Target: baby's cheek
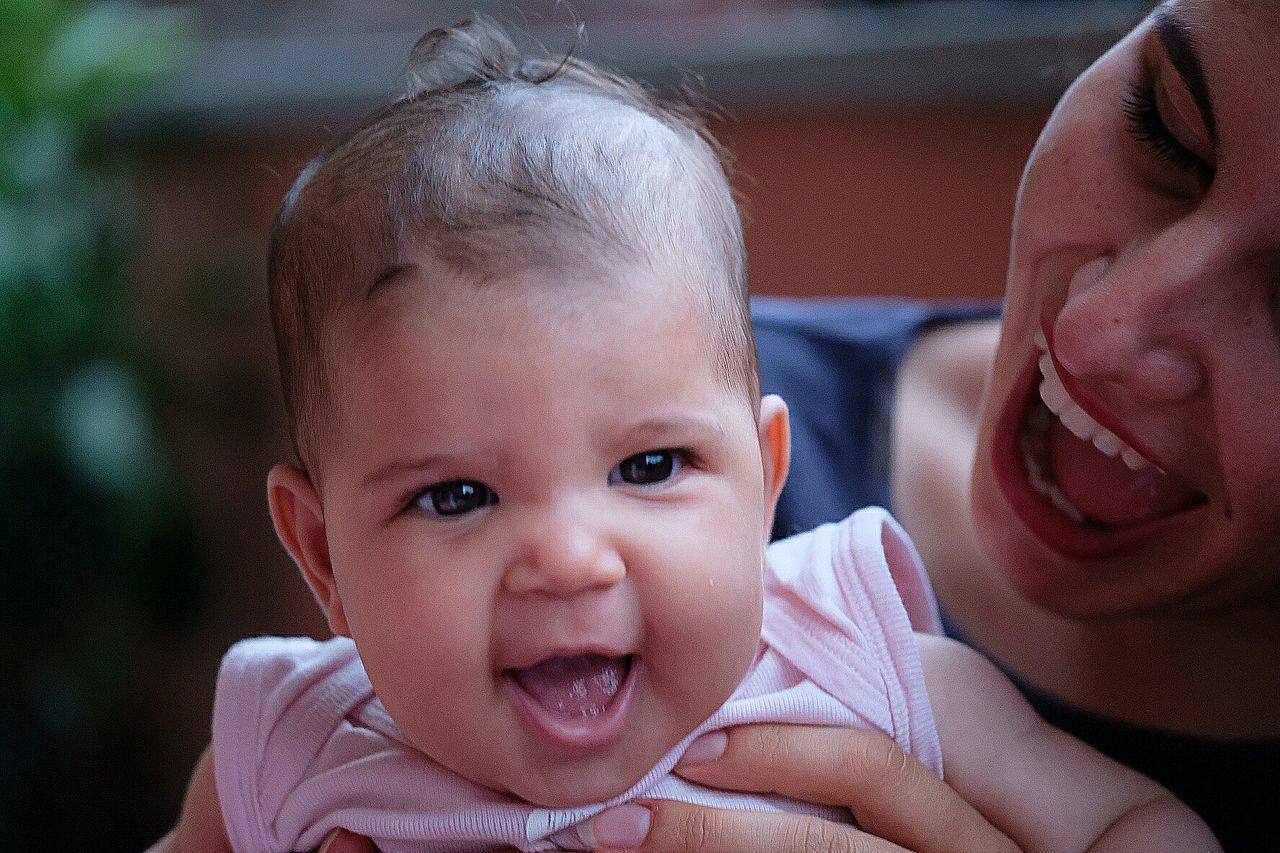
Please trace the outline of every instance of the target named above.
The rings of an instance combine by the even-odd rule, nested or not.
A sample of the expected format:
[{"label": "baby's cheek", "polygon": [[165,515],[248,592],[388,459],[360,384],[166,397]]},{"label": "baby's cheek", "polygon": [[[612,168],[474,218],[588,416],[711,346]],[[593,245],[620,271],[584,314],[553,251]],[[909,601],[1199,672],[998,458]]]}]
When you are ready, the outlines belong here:
[{"label": "baby's cheek", "polygon": [[735,689],[753,659],[758,645],[761,615],[760,590],[758,581],[745,576],[708,575],[699,583],[691,584],[673,598],[671,605],[659,611],[659,622],[650,636],[660,648],[650,651],[672,689],[680,694],[678,700],[708,712],[721,704]]},{"label": "baby's cheek", "polygon": [[490,686],[481,682],[489,667],[478,660],[476,650],[488,647],[482,639],[470,636],[479,620],[470,624],[425,616],[408,609],[389,607],[384,613],[387,621],[361,652],[366,670],[379,697],[399,726],[414,740],[419,732],[453,731],[474,721],[481,710],[478,706]]}]

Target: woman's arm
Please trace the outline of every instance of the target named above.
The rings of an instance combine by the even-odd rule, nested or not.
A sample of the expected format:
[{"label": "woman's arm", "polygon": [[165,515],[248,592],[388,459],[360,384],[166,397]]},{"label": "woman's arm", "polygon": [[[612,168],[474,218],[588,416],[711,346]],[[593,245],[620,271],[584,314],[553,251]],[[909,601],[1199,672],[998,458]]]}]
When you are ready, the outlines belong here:
[{"label": "woman's arm", "polygon": [[177,826],[165,836],[148,849],[147,853],[196,853],[203,850],[212,853],[233,853],[225,828],[216,789],[212,749],[210,745],[204,751],[198,761],[189,784]]},{"label": "woman's arm", "polygon": [[1090,748],[1086,744],[1044,722],[1004,674],[978,652],[950,639],[917,635],[924,673],[942,745],[947,779],[957,792],[1028,850],[1153,851],[1218,851],[1220,846],[1198,816],[1157,783]]}]

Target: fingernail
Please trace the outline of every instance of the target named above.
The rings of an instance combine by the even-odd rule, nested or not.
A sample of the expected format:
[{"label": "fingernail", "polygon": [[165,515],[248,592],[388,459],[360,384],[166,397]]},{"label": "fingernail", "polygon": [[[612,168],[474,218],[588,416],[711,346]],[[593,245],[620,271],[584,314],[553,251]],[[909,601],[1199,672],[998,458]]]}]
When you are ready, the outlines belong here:
[{"label": "fingernail", "polygon": [[705,763],[716,759],[722,756],[727,746],[727,733],[721,729],[703,735],[696,739],[686,750],[681,757],[678,763],[683,766]]},{"label": "fingernail", "polygon": [[650,829],[651,815],[649,809],[633,803],[628,803],[611,808],[601,812],[594,817],[586,828],[587,843],[594,847],[599,846],[619,848],[634,848],[642,845]]},{"label": "fingernail", "polygon": [[336,828],[326,835],[316,853],[327,853],[337,837],[340,830]]}]

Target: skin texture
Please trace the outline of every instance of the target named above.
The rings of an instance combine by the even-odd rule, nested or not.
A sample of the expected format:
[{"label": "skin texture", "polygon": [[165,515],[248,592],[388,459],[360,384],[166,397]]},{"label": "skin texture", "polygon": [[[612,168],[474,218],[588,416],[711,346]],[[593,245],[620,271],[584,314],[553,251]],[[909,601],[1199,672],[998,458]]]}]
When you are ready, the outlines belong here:
[{"label": "skin texture", "polygon": [[[1085,709],[1138,724],[1215,737],[1276,737],[1280,731],[1271,685],[1280,660],[1280,448],[1280,307],[1274,270],[1280,243],[1280,118],[1260,105],[1280,102],[1280,37],[1267,4],[1199,1],[1167,5],[1191,33],[1212,101],[1213,122],[1207,122],[1149,20],[1107,54],[1064,95],[1031,156],[1019,195],[1005,313],[985,399],[974,391],[997,338],[994,328],[949,329],[920,343],[908,364],[898,402],[896,440],[901,463],[894,474],[898,514],[921,548],[944,608],[961,631],[1030,683]],[[1162,519],[1120,553],[1096,558],[1073,557],[1015,508],[1018,472],[1002,481],[999,464],[1017,436],[1001,430],[1001,420],[1022,410],[1021,381],[1034,358],[1036,329],[1048,330],[1055,360],[1081,405],[1202,496],[1202,504]],[[1121,106],[1134,82],[1151,84],[1170,130],[1186,149],[1201,152],[1213,169],[1212,177],[1178,170],[1134,135]],[[977,432],[977,454],[958,452],[956,437]],[[1067,547],[1075,535],[1063,516]]]},{"label": "skin texture", "polygon": [[[1080,80],[1055,112],[1032,154],[1019,197],[1003,332],[992,372],[990,398],[983,415],[974,478],[975,525],[995,561],[1021,594],[1050,610],[1076,616],[1179,611],[1191,614],[1276,594],[1280,547],[1280,505],[1275,496],[1280,480],[1280,347],[1277,335],[1276,260],[1280,252],[1280,118],[1250,102],[1261,88],[1280,99],[1274,59],[1280,57],[1280,41],[1272,14],[1208,3],[1186,3],[1177,8],[1196,38],[1213,97],[1217,145],[1150,23],[1138,28]],[[1204,494],[1207,500],[1122,555],[1094,560],[1068,559],[1026,531],[993,470],[999,417],[1016,402],[1016,379],[1032,354],[1032,337],[1044,317],[1060,369],[1074,378],[1072,394],[1141,446],[1152,461]],[[1129,132],[1128,120],[1116,107],[1133,80],[1151,80],[1170,130],[1187,149],[1202,150],[1215,170],[1211,182],[1162,162]],[[1256,53],[1240,56],[1242,44]]]},{"label": "skin texture", "polygon": [[[336,427],[327,441],[322,489],[316,490],[302,471],[280,465],[268,480],[277,531],[321,603],[336,634],[353,637],[376,692],[411,744],[474,782],[547,806],[573,806],[607,799],[626,790],[731,694],[758,650],[764,546],[786,461],[770,447],[770,436],[785,436],[785,408],[775,396],[754,407],[714,371],[708,322],[678,286],[654,272],[624,268],[608,281],[564,271],[532,271],[481,286],[454,280],[423,262],[337,321],[344,354],[334,369]],[[630,714],[607,743],[567,744],[549,736],[523,714],[511,670],[586,652],[632,657]],[[458,515],[440,516],[425,489],[459,479],[484,484],[498,501]],[[676,466],[661,482],[638,484],[621,480],[619,464],[641,452],[673,449]]]}]

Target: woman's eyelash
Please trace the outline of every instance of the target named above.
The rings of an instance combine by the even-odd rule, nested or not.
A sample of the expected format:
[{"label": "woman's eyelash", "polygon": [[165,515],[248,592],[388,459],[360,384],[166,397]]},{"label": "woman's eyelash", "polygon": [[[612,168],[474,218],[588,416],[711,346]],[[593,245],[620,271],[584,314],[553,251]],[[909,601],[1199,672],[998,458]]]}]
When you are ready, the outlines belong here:
[{"label": "woman's eyelash", "polygon": [[1135,139],[1146,144],[1149,150],[1160,160],[1182,173],[1194,174],[1207,184],[1212,181],[1214,170],[1211,166],[1181,143],[1169,130],[1160,113],[1154,88],[1148,85],[1132,84],[1123,102],[1123,112],[1129,123],[1129,132]]}]

